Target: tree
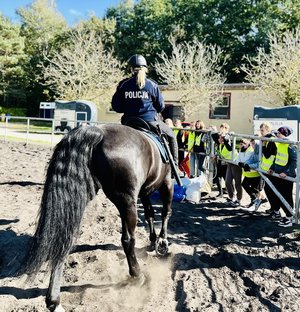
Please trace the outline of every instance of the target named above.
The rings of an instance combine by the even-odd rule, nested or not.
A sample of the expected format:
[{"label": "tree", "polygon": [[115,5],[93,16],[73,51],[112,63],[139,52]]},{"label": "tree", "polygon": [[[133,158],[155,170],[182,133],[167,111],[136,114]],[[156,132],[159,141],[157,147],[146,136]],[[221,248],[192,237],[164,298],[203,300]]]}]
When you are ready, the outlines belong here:
[{"label": "tree", "polygon": [[244,54],[254,56],[258,47],[268,47],[268,33],[273,30],[279,33],[289,30],[295,29],[300,22],[300,4],[299,0],[239,0],[232,1],[224,0],[177,0],[174,6],[174,15],[172,22],[177,24],[183,29],[185,34],[183,40],[191,42],[195,38],[200,41],[205,39],[205,43],[219,46],[223,50],[227,60],[225,68],[228,82],[240,82],[244,81],[244,73],[233,70],[241,66]]},{"label": "tree", "polygon": [[60,51],[53,54],[51,58],[44,56],[48,62],[47,66],[43,63],[41,64],[43,69],[43,77],[46,85],[55,90],[58,94],[59,98],[66,100],[84,99],[93,101],[99,104],[99,100],[105,103],[107,107],[110,106],[110,100],[116,85],[123,77],[123,73],[121,69],[122,64],[113,57],[113,52],[105,50],[100,37],[96,36],[94,32],[83,32],[76,28],[72,33],[69,39],[69,44]]},{"label": "tree", "polygon": [[0,14],[0,95],[2,98],[1,102],[6,106],[24,103],[25,93],[22,84],[24,73],[22,67],[25,58],[24,49],[24,38],[20,34],[20,30],[19,26],[13,24],[6,18]]},{"label": "tree", "polygon": [[268,52],[263,48],[259,48],[258,51],[257,56],[251,58],[250,56],[245,57],[249,64],[248,66],[244,65],[240,68],[247,74],[246,79],[250,82],[255,84],[257,89],[261,91],[265,101],[274,105],[284,106],[300,104],[300,26],[294,31],[286,31],[283,36],[273,33],[269,35],[270,48]]},{"label": "tree", "polygon": [[212,45],[206,45],[202,42],[196,40],[190,43],[177,44],[174,36],[169,39],[172,47],[172,55],[168,56],[164,51],[159,55],[161,61],[156,60],[155,67],[157,72],[171,88],[182,91],[182,95],[180,101],[183,105],[186,117],[189,118],[193,113],[198,112],[204,107],[214,107],[222,98],[222,86],[225,81],[225,77],[221,73],[220,59],[222,54],[222,49]]},{"label": "tree", "polygon": [[56,9],[56,4],[55,0],[34,0],[30,6],[18,8],[17,12],[21,19],[21,31],[22,35],[26,38],[25,42],[26,46],[26,52],[30,55],[38,54],[41,51],[50,51],[57,35],[61,34],[67,30],[67,24],[64,18]]},{"label": "tree", "polygon": [[23,68],[26,75],[26,89],[29,115],[35,115],[38,111],[40,101],[47,100],[53,96],[38,79],[41,73],[41,68],[37,65],[46,60],[43,59],[44,55],[50,56],[52,52],[60,49],[60,44],[64,39],[63,35],[67,32],[67,24],[62,15],[57,11],[55,0],[34,0],[29,6],[18,8],[17,12],[20,17],[21,23],[21,34],[25,39],[25,52],[27,55],[27,61],[24,65]]},{"label": "tree", "polygon": [[244,81],[244,73],[233,70],[239,67],[243,60],[243,55],[254,55],[257,47],[267,47],[268,43],[267,35],[272,29],[281,32],[294,29],[300,22],[300,0],[237,0],[233,1],[225,0],[144,0],[137,1],[124,0],[119,7],[108,10],[106,16],[116,20],[115,38],[116,36],[115,50],[119,58],[124,60],[132,54],[137,53],[145,55],[150,63],[154,62],[155,55],[163,50],[170,55],[172,51],[167,38],[175,33],[179,26],[182,32],[181,42],[204,41],[208,44],[219,46],[223,50],[226,61],[225,68],[227,76],[227,82],[239,82]]},{"label": "tree", "polygon": [[108,18],[101,19],[95,16],[89,16],[91,17],[87,20],[83,20],[73,27],[75,29],[88,32],[94,32],[95,34],[96,35],[101,37],[101,40],[107,49],[111,49],[114,47],[115,41],[116,40],[114,35],[115,31],[116,23],[114,19],[106,19]]},{"label": "tree", "polygon": [[168,38],[171,32],[173,26],[170,22],[170,18],[172,14],[172,5],[170,0],[142,0],[135,2],[132,0],[124,0],[115,8],[111,8],[107,11],[106,18],[115,20],[116,24],[114,35],[116,40],[114,47],[116,53],[121,60],[126,61],[132,55],[137,53],[145,56],[149,64],[154,62],[156,54],[168,48]]}]

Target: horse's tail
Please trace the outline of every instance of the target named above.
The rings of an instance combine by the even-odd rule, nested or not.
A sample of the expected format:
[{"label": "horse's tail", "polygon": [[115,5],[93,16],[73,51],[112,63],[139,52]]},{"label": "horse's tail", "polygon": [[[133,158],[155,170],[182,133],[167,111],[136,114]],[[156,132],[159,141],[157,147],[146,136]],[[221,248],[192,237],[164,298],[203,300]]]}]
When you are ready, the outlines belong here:
[{"label": "horse's tail", "polygon": [[95,146],[100,143],[103,137],[103,132],[100,128],[87,126],[77,128],[69,132],[56,146],[48,167],[41,203],[39,217],[37,227],[23,267],[22,272],[35,276],[45,261],[48,261],[48,268],[54,268],[66,258],[78,234],[84,210],[88,202],[95,197],[96,193],[95,185],[91,171],[91,163],[92,153]]}]

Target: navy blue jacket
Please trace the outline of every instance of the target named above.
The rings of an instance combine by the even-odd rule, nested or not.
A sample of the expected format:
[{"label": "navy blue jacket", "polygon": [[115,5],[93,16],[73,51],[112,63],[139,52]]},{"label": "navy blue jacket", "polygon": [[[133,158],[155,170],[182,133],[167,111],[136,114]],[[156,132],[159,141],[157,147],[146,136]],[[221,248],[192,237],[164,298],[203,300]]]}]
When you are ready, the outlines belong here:
[{"label": "navy blue jacket", "polygon": [[152,121],[157,120],[157,113],[160,113],[165,107],[163,98],[158,86],[157,83],[150,79],[146,78],[145,84],[144,88],[140,89],[139,88],[136,83],[136,74],[130,78],[125,79],[120,82],[114,95],[112,99],[112,107],[116,112],[120,113],[124,113],[124,117],[139,117],[146,121]]}]

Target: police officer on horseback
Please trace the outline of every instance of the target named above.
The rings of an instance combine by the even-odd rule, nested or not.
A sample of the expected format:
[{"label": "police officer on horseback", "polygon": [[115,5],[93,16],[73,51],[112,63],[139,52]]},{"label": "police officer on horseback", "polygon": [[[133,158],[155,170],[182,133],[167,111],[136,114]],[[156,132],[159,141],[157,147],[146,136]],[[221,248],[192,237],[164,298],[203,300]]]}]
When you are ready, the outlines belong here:
[{"label": "police officer on horseback", "polygon": [[154,81],[146,77],[148,71],[146,59],[142,55],[134,54],[128,61],[132,76],[121,81],[117,87],[117,89],[112,99],[112,107],[116,112],[124,114],[121,119],[121,124],[126,124],[127,120],[133,117],[138,117],[142,119],[152,126],[151,128],[157,128],[158,125],[161,131],[167,136],[175,165],[178,166],[178,146],[173,131],[162,121],[158,118],[158,113],[162,112],[165,107],[163,98],[157,83]]}]

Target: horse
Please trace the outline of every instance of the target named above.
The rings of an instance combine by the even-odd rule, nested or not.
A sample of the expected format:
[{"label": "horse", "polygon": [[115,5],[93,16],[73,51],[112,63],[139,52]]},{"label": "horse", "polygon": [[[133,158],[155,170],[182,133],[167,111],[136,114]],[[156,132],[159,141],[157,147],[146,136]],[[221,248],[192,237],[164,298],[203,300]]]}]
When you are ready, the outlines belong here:
[{"label": "horse", "polygon": [[[57,145],[54,150],[48,166],[36,229],[23,264],[23,272],[34,278],[43,265],[47,263],[47,271],[51,272],[49,285],[45,300],[47,308],[51,311],[59,312],[64,311],[60,301],[60,285],[64,261],[70,252],[79,233],[80,225],[86,205],[93,199],[101,187],[106,196],[117,208],[121,218],[122,230],[121,241],[128,263],[130,279],[135,280],[143,280],[144,276],[140,269],[135,252],[135,231],[137,224],[137,204],[139,198],[143,206],[150,232],[149,237],[151,250],[155,249],[161,255],[168,255],[167,228],[172,209],[173,187],[170,165],[163,161],[158,148],[151,138],[140,131],[124,125],[116,124],[106,124],[99,126],[80,126],[67,133]],[[162,202],[162,210],[161,214],[162,222],[160,233],[157,235],[154,228],[154,210],[151,204],[149,196],[158,189],[160,193]]]}]

